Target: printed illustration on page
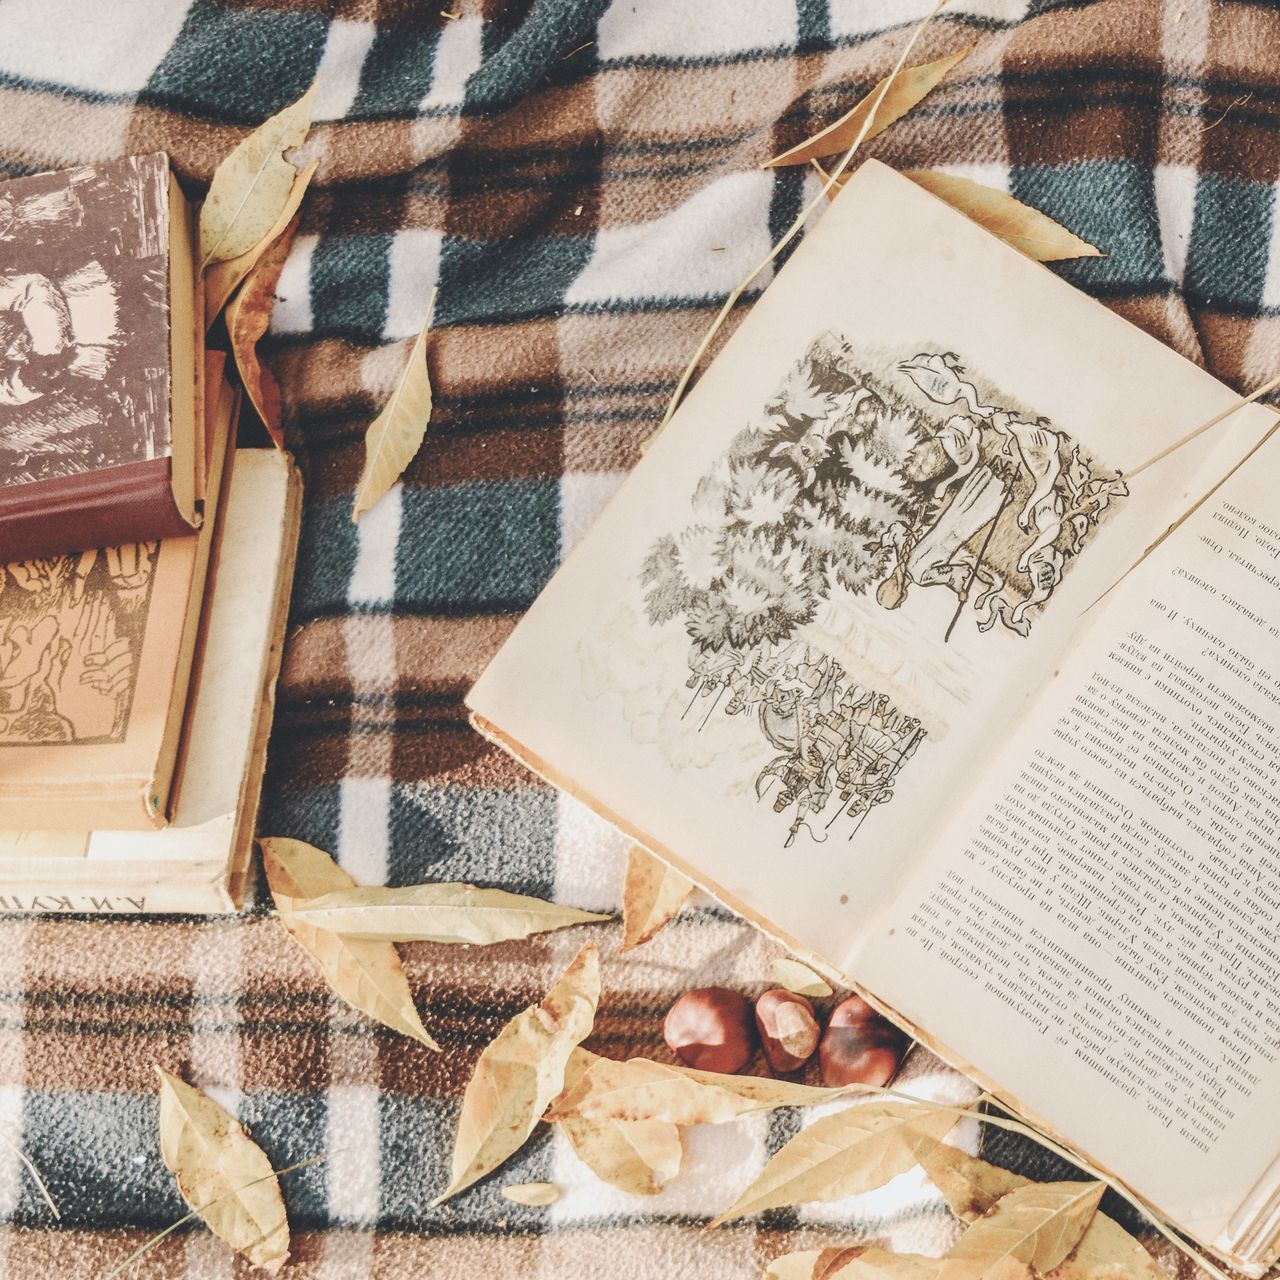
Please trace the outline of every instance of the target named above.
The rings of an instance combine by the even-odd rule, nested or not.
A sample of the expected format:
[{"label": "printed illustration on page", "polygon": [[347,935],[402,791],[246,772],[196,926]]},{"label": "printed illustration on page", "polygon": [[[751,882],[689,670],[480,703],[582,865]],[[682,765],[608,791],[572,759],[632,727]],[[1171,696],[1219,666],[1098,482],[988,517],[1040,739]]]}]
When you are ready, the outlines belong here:
[{"label": "printed illustration on page", "polygon": [[59,745],[121,742],[126,737],[160,544],[152,542],[14,563],[0,569],[0,746]]},{"label": "printed illustration on page", "polygon": [[21,484],[165,456],[170,449],[167,168],[157,157],[128,157],[117,162],[24,179],[19,193],[0,194],[0,484]]},{"label": "printed illustration on page", "polygon": [[654,542],[639,571],[647,619],[655,627],[682,626],[689,638],[686,721],[697,731],[716,713],[751,722],[776,753],[754,777],[755,795],[789,818],[787,845],[802,831],[821,840],[834,825],[851,839],[872,809],[893,799],[895,781],[929,731],[930,715],[863,666],[855,672],[813,643],[810,628],[822,607],[839,600],[873,602],[879,611],[908,613],[918,593],[942,590],[955,600],[942,634],[922,639],[934,648],[950,643],[957,626],[1025,640],[1070,565],[1109,510],[1128,493],[1123,477],[1102,467],[1063,431],[968,372],[956,354],[925,344],[904,353],[859,352],[830,331],[815,339],[754,423],[740,431],[692,494],[690,523]]}]

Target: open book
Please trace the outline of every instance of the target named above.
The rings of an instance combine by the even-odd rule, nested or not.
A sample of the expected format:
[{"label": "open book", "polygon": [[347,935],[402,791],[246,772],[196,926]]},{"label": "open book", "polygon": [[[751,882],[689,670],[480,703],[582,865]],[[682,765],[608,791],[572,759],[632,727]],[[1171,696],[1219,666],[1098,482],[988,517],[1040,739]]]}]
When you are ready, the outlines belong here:
[{"label": "open book", "polygon": [[1248,1271],[1259,1272],[1280,1246],[1280,854],[1280,800],[1280,525],[1273,498],[1280,440],[1265,446],[1149,557],[1144,551],[1269,433],[1276,415],[1250,405],[1148,468],[1143,464],[1236,401],[1229,389],[879,163],[857,171],[469,694],[479,728],[802,954],[841,973],[923,1041],[1123,1181],[1166,1219]]}]

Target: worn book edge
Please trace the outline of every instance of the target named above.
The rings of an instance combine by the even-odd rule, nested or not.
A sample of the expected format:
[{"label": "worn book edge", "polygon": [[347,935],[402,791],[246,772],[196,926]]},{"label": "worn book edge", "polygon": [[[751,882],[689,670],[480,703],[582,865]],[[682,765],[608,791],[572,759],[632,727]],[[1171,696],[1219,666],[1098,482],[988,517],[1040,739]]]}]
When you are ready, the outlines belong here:
[{"label": "worn book edge", "polygon": [[[1152,1216],[1181,1230],[1186,1230],[1062,1132],[1048,1123],[970,1063],[863,986],[857,980],[758,913],[705,874],[604,805],[467,704],[471,726],[486,739],[512,756],[546,783],[572,797],[734,912],[786,947],[796,957],[839,986],[853,990],[898,1027],[954,1069],[969,1077],[1009,1112],[1066,1149],[1076,1153],[1119,1184],[1148,1209]],[[1280,1246],[1280,1238],[1273,1238],[1268,1253],[1242,1256],[1221,1242],[1211,1242],[1194,1237],[1210,1253],[1254,1279],[1264,1275]],[[1268,1204],[1271,1214],[1268,1224],[1280,1215],[1280,1189]]]},{"label": "worn book edge", "polygon": [[[172,466],[171,479],[174,504],[189,528],[199,528],[203,520],[207,486],[205,436],[210,427],[202,412],[205,401],[205,371],[203,367],[203,330],[197,326],[204,312],[202,275],[195,270],[196,209],[186,200],[170,167],[168,181],[169,223],[170,436]],[[190,369],[191,377],[179,376]]]},{"label": "worn book edge", "polygon": [[[268,644],[260,656],[257,685],[258,691],[250,741],[236,801],[234,834],[225,872],[227,910],[238,910],[243,903],[250,870],[270,736],[274,718],[278,681],[283,662],[284,642],[299,543],[303,488],[301,473],[291,457],[272,448],[269,456],[285,468],[285,494],[280,549],[270,594],[274,609],[267,630]],[[199,696],[199,677],[202,669],[197,667],[197,683],[190,702],[194,705]],[[210,595],[217,590],[216,565]]]}]

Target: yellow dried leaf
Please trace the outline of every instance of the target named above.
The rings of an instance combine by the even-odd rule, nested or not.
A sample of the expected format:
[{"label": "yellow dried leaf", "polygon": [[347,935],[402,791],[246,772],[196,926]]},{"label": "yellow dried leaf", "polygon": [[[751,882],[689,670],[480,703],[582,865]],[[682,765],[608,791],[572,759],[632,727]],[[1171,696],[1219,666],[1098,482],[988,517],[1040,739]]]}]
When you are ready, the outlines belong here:
[{"label": "yellow dried leaf", "polygon": [[[683,1143],[678,1126],[661,1120],[598,1121],[570,1113],[556,1122],[576,1154],[597,1177],[625,1192],[645,1196],[658,1194],[679,1172],[683,1157]],[[592,1063],[600,1059],[579,1047],[571,1055],[565,1076],[565,1094],[571,1092]]]},{"label": "yellow dried leaf", "polygon": [[397,952],[391,943],[348,939],[295,918],[290,911],[294,901],[318,897],[328,892],[354,887],[354,880],[326,853],[300,841],[284,838],[270,838],[260,841],[267,880],[282,925],[319,968],[329,987],[353,1008],[435,1050],[439,1048],[422,1025]]},{"label": "yellow dried leaf", "polygon": [[212,1232],[253,1263],[273,1273],[279,1271],[289,1256],[290,1236],[282,1195],[268,1157],[249,1137],[236,1119],[204,1093],[156,1066],[160,1078],[159,1131],[161,1151],[166,1167],[175,1174],[181,1197],[197,1212]]},{"label": "yellow dried leaf", "polygon": [[275,221],[261,239],[245,252],[227,260],[211,264],[204,273],[204,288],[206,329],[211,327],[239,284],[248,274],[268,247],[282,235],[296,214],[312,178],[318,167],[318,162],[314,162],[297,174],[287,199]]},{"label": "yellow dried leaf", "polygon": [[317,898],[291,904],[291,913],[295,918],[349,938],[389,941],[428,941],[441,943],[486,945],[585,923],[603,921],[611,917],[497,889],[484,889],[465,884],[445,883],[393,888],[365,886],[331,892]]},{"label": "yellow dried leaf", "polygon": [[199,217],[199,258],[202,271],[214,263],[228,260],[250,252],[272,229],[293,192],[298,170],[282,153],[303,143],[310,126],[310,108],[315,89],[314,85],[303,96],[248,134],[216,168]]},{"label": "yellow dried leaf", "polygon": [[680,1125],[728,1122],[742,1116],[779,1107],[809,1105],[839,1096],[841,1089],[818,1088],[771,1078],[717,1074],[635,1058],[624,1062],[599,1057],[583,1075],[577,1086],[555,1102],[552,1120],[575,1114],[591,1120],[661,1120]]},{"label": "yellow dried leaf", "polygon": [[834,1246],[823,1249],[814,1265],[812,1280],[828,1280],[835,1275],[847,1264],[867,1251],[868,1245],[855,1245],[853,1246]]},{"label": "yellow dried leaf", "polygon": [[433,288],[424,327],[412,345],[405,367],[387,403],[366,430],[364,466],[357,486],[352,515],[353,522],[375,505],[399,478],[422,446],[432,410],[432,391],[426,356],[428,337],[436,294]]},{"label": "yellow dried leaf", "polygon": [[570,1115],[557,1122],[575,1153],[599,1179],[627,1193],[648,1196],[659,1194],[679,1172],[684,1155],[682,1138],[678,1126],[657,1120],[599,1122]]},{"label": "yellow dried leaf", "polygon": [[920,1157],[940,1141],[956,1122],[956,1116],[903,1102],[887,1100],[866,1105],[854,1105],[807,1125],[768,1161],[758,1176],[729,1209],[712,1221],[713,1226],[733,1218],[779,1206],[837,1199],[877,1188],[919,1163]]},{"label": "yellow dried leaf", "polygon": [[877,1248],[854,1248],[843,1251],[824,1268],[815,1268],[813,1280],[934,1280],[941,1265],[938,1259],[916,1254],[893,1252]]},{"label": "yellow dried leaf", "polygon": [[586,943],[540,1004],[529,1007],[511,1020],[481,1054],[464,1094],[453,1153],[449,1187],[431,1203],[437,1205],[494,1170],[525,1142],[555,1097],[562,1091],[569,1055],[592,1030],[600,989],[599,955],[594,943]]},{"label": "yellow dried leaf", "polygon": [[[919,102],[940,82],[950,69],[972,50],[970,46],[935,61],[902,69],[892,81],[863,140],[869,141],[906,113]],[[817,134],[769,161],[766,167],[797,165],[846,151],[854,141],[873,107],[885,81],[883,79],[844,116]]]},{"label": "yellow dried leaf", "polygon": [[1036,261],[1054,261],[1090,256],[1101,256],[1100,250],[1069,231],[1040,211],[1021,202],[1007,193],[966,178],[933,170],[906,170],[903,175],[966,215],[1011,246]]},{"label": "yellow dried leaf", "polygon": [[1097,1212],[1075,1249],[1062,1264],[1045,1274],[1045,1280],[1168,1280],[1167,1274],[1138,1239],[1133,1236],[1111,1217]]},{"label": "yellow dried leaf", "polygon": [[689,879],[640,846],[632,845],[628,854],[623,899],[624,938],[620,951],[630,950],[651,939],[681,908],[695,886]]},{"label": "yellow dried leaf", "polygon": [[541,1207],[555,1203],[560,1197],[560,1190],[555,1184],[544,1182],[534,1182],[509,1186],[501,1188],[502,1196],[512,1202],[528,1206]]},{"label": "yellow dried leaf", "polygon": [[924,1156],[921,1163],[926,1175],[942,1195],[952,1213],[963,1221],[972,1221],[984,1215],[1004,1196],[1020,1187],[1032,1185],[1031,1180],[976,1158],[955,1147],[939,1144]]},{"label": "yellow dried leaf", "polygon": [[991,1276],[1007,1274],[1011,1268],[1029,1268],[1042,1275],[1059,1266],[1074,1250],[1093,1221],[1106,1184],[1099,1182],[1032,1183],[1004,1195],[987,1214],[977,1220],[948,1253],[938,1273],[939,1280],[987,1280]]},{"label": "yellow dried leaf", "polygon": [[[1116,1221],[1098,1211],[1073,1253],[1048,1275],[1054,1280],[1167,1280],[1167,1276],[1145,1247]],[[922,1160],[924,1171],[943,1196],[953,1214],[970,1222],[989,1212],[1002,1197],[1019,1188],[1034,1185],[1031,1180],[945,1145],[939,1145]]]},{"label": "yellow dried leaf", "polygon": [[780,958],[774,961],[773,970],[775,979],[780,986],[788,991],[808,997],[823,998],[831,996],[833,992],[831,986],[809,968],[790,958]]},{"label": "yellow dried leaf", "polygon": [[761,1280],[812,1280],[815,1267],[826,1250],[815,1249],[809,1250],[797,1251],[782,1255],[771,1262],[762,1275]]},{"label": "yellow dried leaf", "polygon": [[296,216],[282,234],[270,245],[250,271],[226,312],[226,324],[233,357],[249,400],[277,447],[284,449],[280,391],[273,374],[258,361],[257,344],[268,328],[277,284],[299,223]]}]

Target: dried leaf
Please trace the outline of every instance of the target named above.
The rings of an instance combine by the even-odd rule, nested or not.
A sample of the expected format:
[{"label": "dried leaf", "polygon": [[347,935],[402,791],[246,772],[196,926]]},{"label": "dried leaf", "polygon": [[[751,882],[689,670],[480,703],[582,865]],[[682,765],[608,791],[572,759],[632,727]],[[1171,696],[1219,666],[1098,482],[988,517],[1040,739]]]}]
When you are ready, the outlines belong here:
[{"label": "dried leaf", "polygon": [[632,845],[628,855],[623,896],[624,937],[620,950],[625,951],[647,942],[671,919],[678,913],[695,886],[689,879],[640,846]]},{"label": "dried leaf", "polygon": [[939,1280],[985,1280],[997,1273],[1006,1274],[1011,1266],[1030,1268],[1043,1275],[1057,1267],[1071,1254],[1092,1222],[1106,1185],[1101,1182],[1034,1183],[1016,1189],[1003,1196],[987,1214],[977,1220],[951,1249],[939,1272]]},{"label": "dried leaf", "polygon": [[182,1198],[199,1214],[211,1231],[254,1264],[274,1273],[280,1270],[288,1258],[290,1242],[289,1229],[279,1185],[267,1155],[251,1140],[237,1120],[204,1093],[156,1066],[160,1079],[159,1132],[161,1151],[166,1167],[175,1174]]},{"label": "dried leaf", "polygon": [[[683,1143],[678,1126],[661,1120],[599,1121],[572,1114],[556,1122],[577,1155],[597,1177],[625,1192],[645,1196],[658,1194],[679,1172],[683,1157]],[[565,1076],[565,1094],[571,1092],[592,1063],[600,1059],[579,1047],[571,1055]]]},{"label": "dried leaf", "polygon": [[351,877],[326,853],[300,841],[284,838],[270,838],[260,841],[267,880],[283,926],[319,968],[330,988],[353,1008],[435,1050],[439,1048],[422,1025],[398,955],[393,944],[346,938],[295,918],[290,911],[294,902],[355,886]]},{"label": "dried leaf", "polygon": [[886,1101],[852,1106],[807,1125],[768,1161],[758,1176],[729,1209],[717,1217],[710,1225],[773,1207],[819,1201],[828,1201],[878,1188],[915,1165],[953,1126],[957,1118],[948,1112],[930,1111],[904,1101]]},{"label": "dried leaf", "polygon": [[812,1280],[829,1280],[851,1261],[867,1251],[868,1246],[863,1245],[829,1247],[822,1250],[814,1266]]},{"label": "dried leaf", "polygon": [[282,153],[303,143],[309,129],[311,104],[315,89],[314,84],[300,99],[273,116],[246,136],[216,169],[199,216],[199,258],[202,272],[212,264],[247,254],[269,234],[293,192],[298,170]]},{"label": "dried leaf", "polygon": [[661,1120],[680,1125],[728,1122],[746,1115],[779,1107],[807,1105],[840,1096],[841,1090],[820,1088],[764,1077],[726,1075],[667,1065],[638,1057],[624,1062],[599,1057],[584,1074],[576,1087],[557,1100],[550,1118],[559,1120],[571,1114],[594,1120]]},{"label": "dried leaf", "polygon": [[816,1249],[792,1252],[781,1256],[772,1261],[763,1274],[761,1280],[812,1280],[816,1264],[827,1250]]},{"label": "dried leaf", "polygon": [[494,1170],[525,1142],[553,1100],[563,1089],[567,1063],[574,1049],[591,1032],[600,990],[599,954],[594,943],[586,943],[541,1003],[515,1016],[481,1054],[464,1094],[453,1153],[450,1185],[432,1204],[437,1205]]},{"label": "dried leaf", "polygon": [[500,1189],[502,1196],[512,1202],[528,1206],[541,1207],[555,1203],[560,1197],[560,1190],[555,1184],[544,1182],[534,1182],[509,1186]]},{"label": "dried leaf", "polygon": [[1065,1261],[1045,1275],[1045,1280],[1168,1280],[1167,1274],[1140,1241],[1133,1236],[1112,1218],[1098,1211],[1075,1249]]},{"label": "dried leaf", "polygon": [[813,1280],[933,1280],[940,1268],[940,1260],[917,1254],[892,1252],[877,1248],[854,1248],[840,1251],[840,1255],[824,1268],[815,1268]]},{"label": "dried leaf", "polygon": [[314,162],[296,176],[288,197],[276,220],[260,240],[244,253],[224,261],[211,264],[204,273],[204,288],[206,329],[211,327],[239,284],[248,274],[268,247],[281,236],[292,220],[318,167],[318,162]]},{"label": "dried leaf", "polygon": [[[1049,1275],[1055,1280],[1167,1280],[1165,1273],[1142,1244],[1114,1220],[1100,1212],[1096,1214],[1073,1253]],[[989,1212],[1002,1197],[1019,1188],[1034,1185],[1031,1180],[971,1156],[955,1148],[940,1144],[922,1160],[923,1168],[956,1216],[971,1222]]]},{"label": "dried leaf", "polygon": [[390,941],[428,941],[440,943],[485,945],[584,923],[607,920],[611,917],[496,889],[484,889],[465,884],[449,883],[392,888],[368,886],[336,891],[311,900],[292,903],[291,912],[295,918],[350,938]]},{"label": "dried leaf", "polygon": [[248,398],[278,448],[284,448],[279,387],[269,369],[259,363],[256,345],[268,328],[275,297],[275,290],[298,226],[296,215],[283,232],[266,250],[252,269],[227,309],[226,322],[232,353]]},{"label": "dried leaf", "polygon": [[780,986],[787,990],[807,997],[824,998],[833,995],[831,986],[809,968],[790,958],[779,958],[774,961],[773,968],[774,977]]},{"label": "dried leaf", "polygon": [[[869,141],[905,114],[918,103],[940,82],[950,69],[972,50],[971,46],[935,61],[902,69],[893,80],[863,141]],[[884,83],[883,79],[844,116],[814,136],[767,162],[766,167],[797,165],[846,151],[856,138]]]},{"label": "dried leaf", "polygon": [[352,515],[353,522],[375,505],[399,478],[422,446],[432,410],[432,390],[426,357],[427,345],[436,293],[433,289],[424,327],[414,342],[399,380],[385,406],[366,430],[364,466],[357,486]]},{"label": "dried leaf", "polygon": [[972,1221],[984,1215],[1004,1196],[1021,1187],[1033,1184],[1031,1180],[971,1156],[960,1149],[940,1143],[922,1158],[921,1163],[925,1173],[941,1194],[953,1214],[964,1221]]},{"label": "dried leaf", "polygon": [[966,215],[1014,248],[1036,261],[1052,261],[1101,255],[1101,251],[1069,231],[1040,211],[1019,201],[1007,193],[967,178],[932,170],[906,170],[903,175]]},{"label": "dried leaf", "polygon": [[678,1127],[660,1120],[618,1121],[596,1121],[570,1115],[557,1123],[576,1154],[598,1178],[627,1193],[648,1196],[659,1194],[678,1174],[683,1160],[683,1141]]}]

